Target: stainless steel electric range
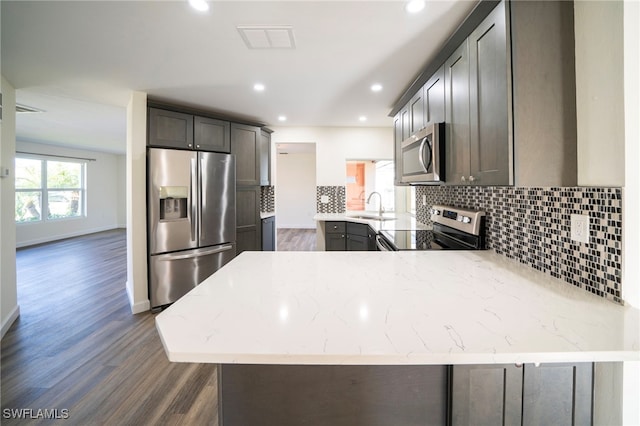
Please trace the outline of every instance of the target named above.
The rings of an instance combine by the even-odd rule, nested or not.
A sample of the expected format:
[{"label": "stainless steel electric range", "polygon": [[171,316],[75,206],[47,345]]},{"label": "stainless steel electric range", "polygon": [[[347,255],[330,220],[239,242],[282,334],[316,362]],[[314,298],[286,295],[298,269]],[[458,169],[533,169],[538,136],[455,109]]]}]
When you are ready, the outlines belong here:
[{"label": "stainless steel electric range", "polygon": [[480,250],[485,249],[485,221],[486,215],[484,211],[476,211],[456,208],[448,206],[434,205],[430,211],[433,230],[382,230],[377,237],[378,251],[419,250]]}]

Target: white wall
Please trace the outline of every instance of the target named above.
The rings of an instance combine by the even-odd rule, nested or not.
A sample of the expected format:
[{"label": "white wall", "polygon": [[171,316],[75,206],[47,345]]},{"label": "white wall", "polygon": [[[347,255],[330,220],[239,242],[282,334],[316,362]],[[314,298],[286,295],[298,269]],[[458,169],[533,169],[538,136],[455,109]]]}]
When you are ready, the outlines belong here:
[{"label": "white wall", "polygon": [[0,168],[8,171],[8,175],[1,174],[6,177],[0,178],[0,318],[1,322],[0,337],[4,336],[8,329],[19,315],[19,308],[17,300],[16,267],[16,259],[15,244],[16,240],[15,225],[15,187],[14,182],[15,132],[15,91],[11,84],[0,76],[0,91],[3,105],[2,118],[0,122]]},{"label": "white wall", "polygon": [[16,151],[45,155],[49,154],[96,159],[86,163],[87,177],[87,206],[86,217],[63,219],[16,224],[16,241],[17,247],[21,247],[115,228],[119,226],[118,217],[124,213],[120,210],[124,207],[119,201],[119,195],[125,191],[124,181],[120,178],[119,163],[119,155],[67,148],[28,142],[16,141]]},{"label": "white wall", "polygon": [[275,192],[276,208],[276,224],[278,228],[307,228],[314,229],[316,224],[313,218],[316,212],[316,153],[290,153],[286,155],[278,155],[276,159],[276,177],[278,184]]},{"label": "white wall", "polygon": [[623,74],[624,68],[623,1],[576,1],[574,5],[575,25],[575,48],[577,136],[578,140],[578,184],[582,186],[623,186],[625,181],[624,147],[624,94],[625,90]]},{"label": "white wall", "polygon": [[117,201],[118,204],[117,217],[118,228],[126,228],[126,154],[117,156],[118,179],[117,188],[118,186]]},{"label": "white wall", "polygon": [[[637,221],[640,216],[640,125],[639,121],[640,113],[640,33],[638,26],[640,19],[640,3],[636,0],[624,1],[623,16],[611,25],[624,27],[624,115],[625,163],[625,184],[623,198],[623,211],[624,217],[623,230],[624,252],[623,271],[623,298],[628,305],[640,308],[640,245],[640,226]],[[637,402],[640,398],[640,361],[624,363],[623,412],[623,421],[625,425],[640,425],[640,406]]]},{"label": "white wall", "polygon": [[[273,146],[278,143],[316,143],[316,186],[344,186],[346,181],[346,159],[393,159],[393,129],[391,125],[387,128],[353,128],[331,127],[274,127],[272,137]],[[276,199],[278,196],[278,183],[276,178]]]}]

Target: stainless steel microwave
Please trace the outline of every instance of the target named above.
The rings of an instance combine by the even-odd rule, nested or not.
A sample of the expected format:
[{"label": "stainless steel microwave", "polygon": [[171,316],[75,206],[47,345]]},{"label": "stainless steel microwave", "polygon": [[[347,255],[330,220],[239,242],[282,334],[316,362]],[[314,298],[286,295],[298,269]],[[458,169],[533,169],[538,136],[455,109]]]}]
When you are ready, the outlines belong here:
[{"label": "stainless steel microwave", "polygon": [[402,163],[402,173],[401,182],[406,183],[439,183],[445,181],[445,123],[434,123],[428,125],[405,140],[401,143]]}]

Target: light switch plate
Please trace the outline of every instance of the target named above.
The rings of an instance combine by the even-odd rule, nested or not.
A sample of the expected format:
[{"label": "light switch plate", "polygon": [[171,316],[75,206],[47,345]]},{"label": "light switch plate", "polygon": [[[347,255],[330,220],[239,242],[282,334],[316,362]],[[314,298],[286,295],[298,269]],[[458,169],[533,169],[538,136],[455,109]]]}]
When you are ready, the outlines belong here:
[{"label": "light switch plate", "polygon": [[573,241],[585,243],[589,243],[589,215],[584,215],[572,214],[571,217],[571,227],[570,225],[571,238]]},{"label": "light switch plate", "polygon": [[326,195],[322,195],[320,199],[321,203],[325,204],[329,203],[329,197]]}]

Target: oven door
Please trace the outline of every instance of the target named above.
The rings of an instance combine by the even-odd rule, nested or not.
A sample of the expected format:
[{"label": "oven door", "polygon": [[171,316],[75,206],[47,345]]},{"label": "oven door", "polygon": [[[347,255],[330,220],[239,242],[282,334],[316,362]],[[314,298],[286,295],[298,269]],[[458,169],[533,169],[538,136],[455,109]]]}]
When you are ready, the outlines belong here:
[{"label": "oven door", "polygon": [[428,126],[409,138],[402,142],[401,146],[402,160],[402,182],[407,183],[426,183],[431,182],[436,183],[444,180],[443,166],[444,164],[442,156],[444,151],[442,146],[444,133],[444,123],[437,123]]}]

